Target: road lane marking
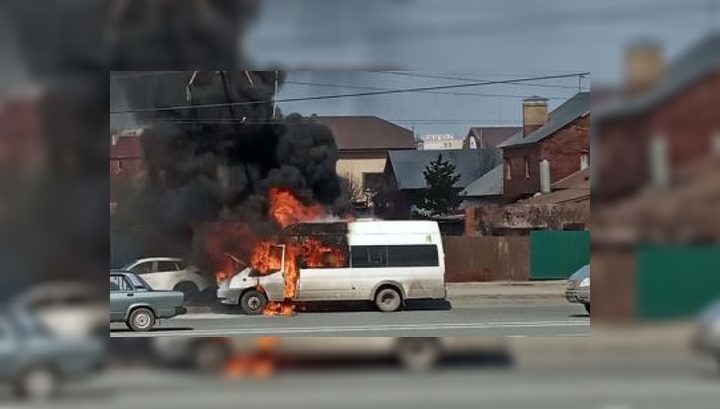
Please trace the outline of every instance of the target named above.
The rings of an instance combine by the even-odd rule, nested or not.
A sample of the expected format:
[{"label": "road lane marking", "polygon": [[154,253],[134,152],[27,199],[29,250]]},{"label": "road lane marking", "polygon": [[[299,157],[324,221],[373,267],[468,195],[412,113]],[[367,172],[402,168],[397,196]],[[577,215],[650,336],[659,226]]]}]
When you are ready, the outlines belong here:
[{"label": "road lane marking", "polygon": [[242,328],[228,328],[208,329],[181,331],[169,329],[163,332],[161,327],[156,331],[148,333],[111,333],[111,337],[151,337],[184,335],[185,336],[249,335],[305,334],[310,333],[370,332],[408,331],[429,330],[476,329],[502,329],[525,328],[574,327],[589,327],[591,323],[583,321],[542,321],[538,322],[502,322],[480,323],[436,323],[414,324],[387,324],[344,326],[314,326],[292,327],[265,327],[253,326]]}]

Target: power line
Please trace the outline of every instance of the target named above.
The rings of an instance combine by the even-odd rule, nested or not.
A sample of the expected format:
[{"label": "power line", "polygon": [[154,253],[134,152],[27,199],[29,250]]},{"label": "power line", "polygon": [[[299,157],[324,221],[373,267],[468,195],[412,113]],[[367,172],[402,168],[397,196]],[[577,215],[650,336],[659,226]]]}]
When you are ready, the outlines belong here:
[{"label": "power line", "polygon": [[[315,86],[319,87],[338,88],[369,90],[392,90],[391,88],[363,86],[339,84],[296,81],[285,81],[284,84],[298,85]],[[521,99],[527,98],[531,95],[503,94],[490,94],[484,93],[462,92],[438,91],[418,91],[430,94],[442,95],[465,96],[488,97],[520,98]],[[563,100],[567,99],[567,96],[546,96],[547,99]],[[576,87],[564,87],[570,89],[576,89]]]},{"label": "power line", "polygon": [[[152,121],[158,123],[196,124],[226,124],[237,123],[257,125],[270,124],[287,124],[287,122],[281,119],[271,120],[247,120],[227,118],[189,119],[160,118]],[[390,122],[401,123],[428,124],[471,124],[485,122],[489,122],[518,123],[518,121],[511,120],[499,121],[497,119],[483,118],[477,118],[473,119],[385,119]]]},{"label": "power line", "polygon": [[[579,75],[589,75],[589,72],[554,75],[490,81],[483,81],[460,84],[399,89],[355,93],[292,98],[288,98],[275,101],[280,103],[316,100],[340,99],[342,98],[376,96],[425,91],[432,91],[473,87],[491,85],[518,83],[530,81],[577,77]],[[132,109],[117,111],[111,111],[110,115],[148,112],[169,111],[189,109],[218,108],[222,107],[248,105],[266,104],[274,102],[272,100],[266,100],[262,101],[247,101],[228,103],[221,103],[190,105],[173,106],[169,107]]]},{"label": "power line", "polygon": [[[458,81],[489,81],[483,79],[451,76],[428,74],[420,74],[402,71],[367,71],[369,72],[392,75],[413,77],[435,79],[440,79]],[[517,84],[513,83],[508,85],[517,85],[547,88],[556,88],[574,90],[578,88],[574,86],[570,86],[549,84],[523,83]],[[572,75],[575,76],[582,77],[582,75]]]}]

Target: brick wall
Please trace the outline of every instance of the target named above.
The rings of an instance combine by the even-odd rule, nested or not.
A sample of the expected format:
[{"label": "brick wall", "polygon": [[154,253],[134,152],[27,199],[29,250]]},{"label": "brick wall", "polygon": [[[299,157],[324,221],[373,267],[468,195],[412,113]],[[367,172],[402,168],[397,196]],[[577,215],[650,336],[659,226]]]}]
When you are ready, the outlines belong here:
[{"label": "brick wall", "polygon": [[625,195],[648,183],[650,179],[649,166],[649,147],[652,136],[661,136],[667,140],[672,167],[678,167],[707,155],[710,151],[713,135],[720,130],[720,106],[717,102],[717,95],[720,95],[720,70],[689,87],[647,113],[624,117],[602,120],[596,124],[597,136],[593,146],[593,200],[601,200]]},{"label": "brick wall", "polygon": [[[577,119],[541,142],[531,145],[504,149],[503,153],[505,161],[509,161],[512,169],[512,178],[508,179],[504,173],[504,198],[505,202],[511,202],[523,197],[528,196],[540,191],[540,183],[539,164],[541,160],[546,159],[550,162],[550,174],[552,183],[580,170],[580,159],[582,154],[590,151],[589,131],[590,127],[590,115]],[[529,173],[527,177],[525,171],[525,161],[526,157],[528,161]]]},{"label": "brick wall", "polygon": [[589,139],[590,119],[590,115],[576,119],[570,124],[554,134],[552,137],[546,139],[541,142],[541,159],[547,159],[550,163],[550,169],[551,183],[562,179],[580,170],[580,158],[583,153],[589,153],[590,149]]}]

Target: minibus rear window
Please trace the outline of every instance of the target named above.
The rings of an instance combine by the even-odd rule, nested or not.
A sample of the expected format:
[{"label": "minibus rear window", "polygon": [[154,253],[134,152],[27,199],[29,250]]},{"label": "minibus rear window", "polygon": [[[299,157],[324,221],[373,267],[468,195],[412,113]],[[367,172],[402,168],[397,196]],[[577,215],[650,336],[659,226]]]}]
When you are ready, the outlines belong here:
[{"label": "minibus rear window", "polygon": [[389,267],[406,267],[435,266],[439,266],[438,254],[436,245],[396,245],[392,246],[351,246],[352,258],[352,268],[358,268]]},{"label": "minibus rear window", "polygon": [[437,247],[434,245],[401,245],[397,246],[388,246],[388,266],[438,266],[438,258]]}]

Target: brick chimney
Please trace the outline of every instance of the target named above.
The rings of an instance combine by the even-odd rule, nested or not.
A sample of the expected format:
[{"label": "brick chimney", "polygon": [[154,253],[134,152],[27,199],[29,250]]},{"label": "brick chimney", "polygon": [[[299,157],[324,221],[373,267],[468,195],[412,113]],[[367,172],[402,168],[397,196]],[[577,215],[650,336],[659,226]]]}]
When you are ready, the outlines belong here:
[{"label": "brick chimney", "polygon": [[625,52],[625,90],[628,95],[636,95],[644,93],[653,88],[663,78],[665,71],[665,62],[662,48],[658,43],[649,41],[642,41],[630,45]]},{"label": "brick chimney", "polygon": [[548,118],[548,99],[537,96],[535,96],[523,100],[523,136],[526,136],[539,128],[547,122]]}]

